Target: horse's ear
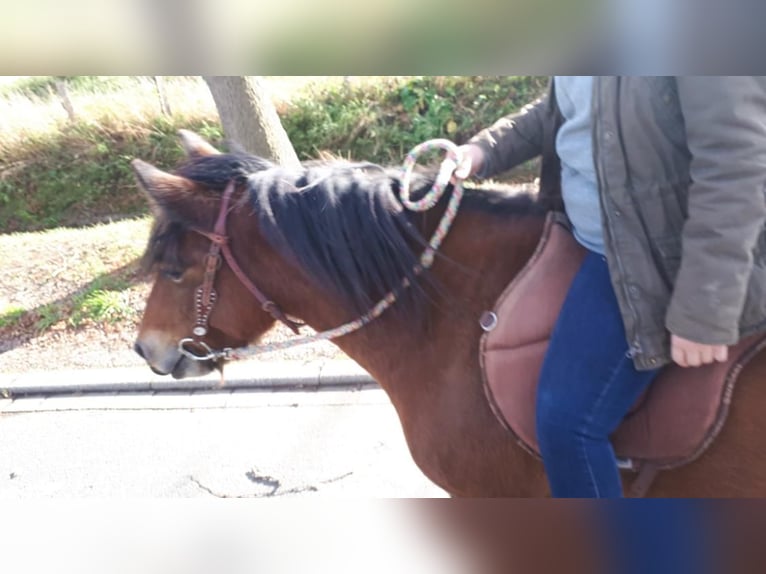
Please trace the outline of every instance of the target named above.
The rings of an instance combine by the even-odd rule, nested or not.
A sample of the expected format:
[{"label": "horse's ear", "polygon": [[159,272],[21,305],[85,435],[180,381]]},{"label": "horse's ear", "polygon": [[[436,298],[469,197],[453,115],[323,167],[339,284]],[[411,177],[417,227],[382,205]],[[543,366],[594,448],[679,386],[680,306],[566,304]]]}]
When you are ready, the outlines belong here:
[{"label": "horse's ear", "polygon": [[197,134],[188,130],[182,129],[177,132],[182,146],[190,158],[197,158],[220,154],[222,152],[219,151]]},{"label": "horse's ear", "polygon": [[139,159],[134,159],[131,163],[138,185],[147,195],[153,208],[174,210],[178,211],[178,206],[183,204],[186,198],[188,204],[188,196],[194,189],[194,183],[185,178],[165,172]]}]

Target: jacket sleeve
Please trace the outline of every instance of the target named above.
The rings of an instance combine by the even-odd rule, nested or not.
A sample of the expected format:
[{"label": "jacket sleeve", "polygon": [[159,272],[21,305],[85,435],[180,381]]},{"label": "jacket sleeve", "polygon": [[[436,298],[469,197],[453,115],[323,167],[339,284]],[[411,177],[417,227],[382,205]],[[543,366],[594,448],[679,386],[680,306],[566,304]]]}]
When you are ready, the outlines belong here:
[{"label": "jacket sleeve", "polygon": [[721,78],[709,77],[687,77],[677,79],[679,96],[691,159],[687,219],[682,230],[682,259],[666,317],[666,326],[671,333],[704,344],[734,344],[739,338],[738,326],[753,265],[753,251],[766,219],[766,78],[750,77]]},{"label": "jacket sleeve", "polygon": [[485,162],[482,170],[477,176],[484,178],[506,171],[542,153],[545,122],[550,95],[546,95],[527,105],[519,112],[502,118],[470,139],[468,143],[480,146],[484,153]]}]

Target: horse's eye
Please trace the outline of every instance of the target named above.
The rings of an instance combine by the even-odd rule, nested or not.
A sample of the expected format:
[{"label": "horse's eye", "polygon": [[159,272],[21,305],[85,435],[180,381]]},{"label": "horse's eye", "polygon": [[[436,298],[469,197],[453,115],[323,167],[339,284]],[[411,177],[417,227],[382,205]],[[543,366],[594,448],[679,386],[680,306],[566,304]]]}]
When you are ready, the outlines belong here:
[{"label": "horse's eye", "polygon": [[183,280],[184,271],[176,269],[166,269],[161,272],[163,276],[175,283],[179,283]]}]

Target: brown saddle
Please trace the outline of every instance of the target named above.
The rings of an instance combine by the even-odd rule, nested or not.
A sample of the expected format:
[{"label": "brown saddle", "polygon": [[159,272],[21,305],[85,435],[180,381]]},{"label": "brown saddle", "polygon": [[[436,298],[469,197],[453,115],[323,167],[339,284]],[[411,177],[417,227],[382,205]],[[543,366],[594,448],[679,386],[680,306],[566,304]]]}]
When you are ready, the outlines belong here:
[{"label": "brown saddle", "polygon": [[[539,245],[529,262],[504,291],[491,313],[485,313],[481,322],[487,332],[482,337],[480,348],[485,393],[496,416],[526,450],[539,458],[535,421],[535,402],[538,379],[550,336],[569,287],[586,253],[554,213],[548,217]],[[626,417],[611,438],[622,468],[639,471],[639,484],[634,484],[633,494],[644,494],[657,470],[685,465],[701,455],[718,435],[725,421],[736,381],[744,365],[766,345],[766,336],[758,335],[744,339],[730,349],[728,362],[694,368],[682,368],[672,364],[662,369],[658,377]]]}]

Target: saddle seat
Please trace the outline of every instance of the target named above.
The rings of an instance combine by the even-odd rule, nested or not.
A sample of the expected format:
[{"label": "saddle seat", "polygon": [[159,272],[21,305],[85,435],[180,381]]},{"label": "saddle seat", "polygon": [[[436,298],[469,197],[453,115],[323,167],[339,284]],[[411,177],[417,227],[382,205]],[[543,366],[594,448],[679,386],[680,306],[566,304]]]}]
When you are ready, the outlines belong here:
[{"label": "saddle seat", "polygon": [[[569,287],[586,253],[555,214],[549,214],[541,240],[532,258],[501,295],[492,312],[485,313],[481,322],[486,331],[482,337],[480,347],[482,371],[485,393],[496,417],[527,451],[539,458],[535,427],[535,404],[537,383],[550,336]],[[695,368],[682,368],[674,364],[665,367],[623,421],[611,438],[622,467],[636,471],[651,468],[652,473],[642,490],[647,490],[656,470],[678,467],[697,459],[716,438],[725,421],[737,378],[745,364],[766,345],[766,336],[758,335],[747,338],[730,348],[728,361]]]}]

